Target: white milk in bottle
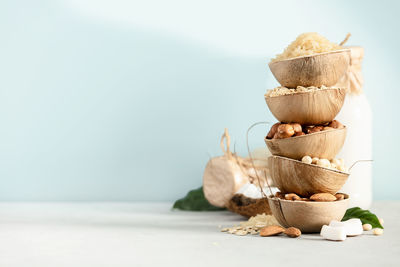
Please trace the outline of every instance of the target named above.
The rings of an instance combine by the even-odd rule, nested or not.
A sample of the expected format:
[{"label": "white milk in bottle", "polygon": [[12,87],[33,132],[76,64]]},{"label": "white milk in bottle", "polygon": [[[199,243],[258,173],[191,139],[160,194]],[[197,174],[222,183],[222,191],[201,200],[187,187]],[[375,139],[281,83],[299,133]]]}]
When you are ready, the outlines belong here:
[{"label": "white milk in bottle", "polygon": [[[348,169],[352,164],[358,160],[372,160],[372,114],[370,106],[366,97],[362,90],[363,80],[361,70],[361,64],[364,53],[363,47],[347,47],[351,49],[351,58],[349,70],[337,86],[346,86],[348,89],[344,104],[336,119],[342,123],[347,127],[347,136],[343,147],[337,158],[343,158]],[[372,162],[359,162],[351,169],[349,178],[346,183],[340,191],[350,195],[350,207],[358,206],[364,209],[369,209],[372,201]]]}]

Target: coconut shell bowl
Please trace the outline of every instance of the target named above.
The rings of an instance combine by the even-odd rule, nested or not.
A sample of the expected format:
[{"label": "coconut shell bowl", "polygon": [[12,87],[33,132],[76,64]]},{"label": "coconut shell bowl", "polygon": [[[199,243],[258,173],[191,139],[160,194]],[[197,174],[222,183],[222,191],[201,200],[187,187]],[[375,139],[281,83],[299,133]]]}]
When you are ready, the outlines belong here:
[{"label": "coconut shell bowl", "polygon": [[349,176],[349,173],[347,173],[327,168],[312,164],[304,163],[300,161],[278,156],[270,156],[268,160],[271,178],[274,185],[280,189],[282,193],[295,193],[304,197],[308,197],[316,193],[325,193],[336,194],[345,183]]},{"label": "coconut shell bowl", "polygon": [[307,155],[314,157],[332,159],[337,155],[343,146],[346,136],[346,129],[345,127],[341,129],[334,129],[317,132],[304,135],[281,139],[271,139],[265,138],[265,142],[272,155],[286,157],[300,160],[303,156]]},{"label": "coconut shell bowl", "polygon": [[341,221],[346,211],[349,204],[349,196],[345,194],[345,198],[341,200],[329,202],[301,201],[284,200],[273,196],[268,196],[268,201],[273,215],[282,226],[287,227],[295,227],[300,229],[304,233],[309,233],[320,232],[323,225],[328,225],[333,220]]},{"label": "coconut shell bowl", "polygon": [[333,120],[342,108],[345,98],[346,92],[346,88],[326,88],[328,89],[323,89],[278,96],[265,96],[265,100],[271,112],[278,121],[286,123],[295,122],[305,125],[312,125],[323,124]]},{"label": "coconut shell bowl", "polygon": [[317,54],[297,57],[273,62],[269,63],[269,68],[279,83],[283,86],[290,88],[295,88],[298,86],[302,86],[306,87],[313,86],[319,87],[323,85],[328,87],[336,84],[343,75],[344,75],[348,68],[350,60],[350,49],[343,49],[340,50]]}]

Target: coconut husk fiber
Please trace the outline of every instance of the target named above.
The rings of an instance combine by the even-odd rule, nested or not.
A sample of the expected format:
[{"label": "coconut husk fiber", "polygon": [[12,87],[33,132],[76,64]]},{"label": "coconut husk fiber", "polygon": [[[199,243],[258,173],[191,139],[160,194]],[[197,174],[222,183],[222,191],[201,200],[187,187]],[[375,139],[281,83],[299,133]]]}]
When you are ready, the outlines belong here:
[{"label": "coconut husk fiber", "polygon": [[263,198],[255,199],[244,196],[246,195],[240,194],[235,194],[227,204],[226,206],[228,210],[248,218],[256,215],[265,213],[266,214],[272,214],[267,198]]}]

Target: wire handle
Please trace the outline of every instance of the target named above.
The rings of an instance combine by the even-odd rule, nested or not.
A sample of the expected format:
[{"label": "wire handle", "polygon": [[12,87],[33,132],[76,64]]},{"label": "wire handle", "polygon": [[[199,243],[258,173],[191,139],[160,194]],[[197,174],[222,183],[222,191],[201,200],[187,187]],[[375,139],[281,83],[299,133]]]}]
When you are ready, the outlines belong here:
[{"label": "wire handle", "polygon": [[[251,161],[253,169],[256,170],[255,164],[254,163],[250,150],[248,139],[249,133],[252,128],[258,125],[263,124],[269,125],[272,123],[268,122],[259,122],[252,124],[248,129],[246,135],[246,143],[250,161]],[[257,171],[255,171],[256,176],[257,178],[261,193],[265,199],[266,196],[267,197],[261,185],[260,179],[258,175]],[[267,178],[266,176],[266,182],[272,196],[272,194],[273,194]]]},{"label": "wire handle", "polygon": [[349,174],[351,170],[356,164],[357,164],[361,162],[373,162],[373,160],[369,159],[367,160],[358,160],[353,163],[348,170]]}]

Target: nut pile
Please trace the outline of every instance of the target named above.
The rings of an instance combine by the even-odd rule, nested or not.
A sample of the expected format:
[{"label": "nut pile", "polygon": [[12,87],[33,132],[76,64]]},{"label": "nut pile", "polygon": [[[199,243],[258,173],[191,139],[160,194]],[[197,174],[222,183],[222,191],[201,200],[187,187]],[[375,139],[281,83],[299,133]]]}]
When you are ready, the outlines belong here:
[{"label": "nut pile", "polygon": [[281,54],[276,55],[276,57],[270,60],[272,62],[297,57],[311,55],[318,53],[322,53],[342,49],[342,46],[330,41],[323,36],[315,32],[309,32],[307,33],[303,33],[298,36],[292,43],[287,46]]},{"label": "nut pile", "polygon": [[241,222],[239,226],[235,226],[228,228],[222,228],[221,231],[240,236],[244,236],[249,234],[254,235],[259,235],[263,237],[279,235],[279,234],[283,233],[292,238],[298,237],[301,235],[301,231],[294,227],[290,227],[285,229],[284,227],[280,226],[276,219],[272,215],[268,215],[264,214],[260,214],[256,216],[251,217],[248,221]]},{"label": "nut pile", "polygon": [[343,172],[347,172],[347,170],[344,164],[344,160],[335,158],[331,160],[319,158],[317,157],[312,157],[307,155],[303,157],[301,161],[304,163],[311,164],[315,164],[315,165],[331,169],[337,170]]},{"label": "nut pile", "polygon": [[332,122],[322,125],[303,125],[303,126],[298,123],[275,123],[271,128],[267,135],[267,139],[283,139],[291,137],[302,136],[308,134],[329,130],[336,129],[341,129],[345,126],[336,120],[333,120]]},{"label": "nut pile", "polygon": [[326,202],[339,201],[346,198],[346,195],[341,193],[337,193],[333,195],[329,193],[317,193],[310,196],[309,198],[300,196],[294,193],[289,193],[285,194],[280,192],[276,192],[275,197],[277,197],[281,199],[295,201],[305,201]]},{"label": "nut pile", "polygon": [[269,226],[275,225],[275,226],[280,224],[277,221],[274,216],[263,213],[264,214],[259,214],[250,218],[249,219],[248,221],[240,222],[240,226],[235,226],[228,228],[223,228],[222,227],[221,232],[225,232],[241,236],[249,234],[254,235],[255,235],[259,234],[262,228]]}]

